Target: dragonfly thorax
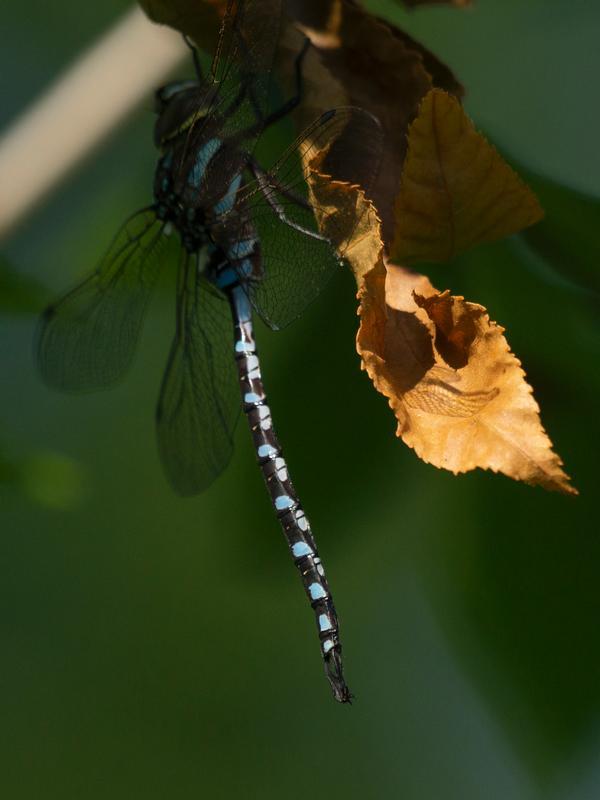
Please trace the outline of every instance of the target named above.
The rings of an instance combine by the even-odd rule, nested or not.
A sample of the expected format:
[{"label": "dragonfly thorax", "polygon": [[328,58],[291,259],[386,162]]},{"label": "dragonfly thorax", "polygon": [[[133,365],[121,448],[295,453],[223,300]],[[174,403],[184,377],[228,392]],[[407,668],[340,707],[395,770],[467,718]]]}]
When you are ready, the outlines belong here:
[{"label": "dragonfly thorax", "polygon": [[154,192],[157,218],[172,223],[180,235],[182,244],[189,253],[195,252],[212,240],[207,222],[207,216],[203,207],[190,202],[190,197],[177,191],[170,169],[172,158],[170,153],[159,161],[156,172]]}]

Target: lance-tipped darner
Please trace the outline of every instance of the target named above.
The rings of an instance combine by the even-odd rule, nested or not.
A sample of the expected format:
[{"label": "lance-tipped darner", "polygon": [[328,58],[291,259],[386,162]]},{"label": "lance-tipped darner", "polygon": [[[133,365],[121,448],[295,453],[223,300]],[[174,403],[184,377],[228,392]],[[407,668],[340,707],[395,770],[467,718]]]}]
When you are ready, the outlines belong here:
[{"label": "lance-tipped darner", "polygon": [[[296,61],[296,96],[269,114],[270,76],[277,44],[281,12],[280,3],[270,3],[268,15],[261,0],[229,2],[209,76],[203,80],[195,53],[197,80],[170,84],[157,92],[156,143],[161,153],[155,176],[153,203],[126,222],[93,275],[46,309],[38,333],[37,352],[41,373],[48,384],[70,391],[93,390],[119,380],[131,362],[148,301],[160,269],[168,267],[174,242],[178,245],[176,330],[161,388],[156,417],[159,452],[169,481],[178,493],[192,496],[209,486],[229,462],[233,448],[233,432],[240,408],[239,389],[259,463],[274,507],[315,615],[325,667],[336,700],[347,703],[351,695],[344,680],[337,614],[309,524],[291,481],[273,425],[260,370],[252,323],[254,311],[274,330],[294,320],[317,294],[342,260],[329,239],[322,235],[317,221],[333,213],[309,201],[306,179],[311,157],[345,138],[344,154],[349,167],[360,162],[366,192],[377,170],[381,145],[380,125],[369,113],[350,107],[328,111],[315,121],[269,170],[262,167],[253,154],[261,132],[291,112],[300,101],[305,44]],[[328,231],[335,230],[335,213],[328,218]]]}]

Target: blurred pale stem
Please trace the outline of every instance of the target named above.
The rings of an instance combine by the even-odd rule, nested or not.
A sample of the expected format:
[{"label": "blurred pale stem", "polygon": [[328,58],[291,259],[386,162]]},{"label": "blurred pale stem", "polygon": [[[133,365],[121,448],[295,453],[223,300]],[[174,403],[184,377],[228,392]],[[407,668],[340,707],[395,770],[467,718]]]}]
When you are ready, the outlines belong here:
[{"label": "blurred pale stem", "polygon": [[85,53],[24,113],[0,137],[0,237],[4,236],[34,208],[66,175],[76,164],[93,150],[122,120],[132,109],[153,91],[185,56],[187,51],[180,36],[171,30],[152,24],[136,6],[116,23],[113,28]]}]

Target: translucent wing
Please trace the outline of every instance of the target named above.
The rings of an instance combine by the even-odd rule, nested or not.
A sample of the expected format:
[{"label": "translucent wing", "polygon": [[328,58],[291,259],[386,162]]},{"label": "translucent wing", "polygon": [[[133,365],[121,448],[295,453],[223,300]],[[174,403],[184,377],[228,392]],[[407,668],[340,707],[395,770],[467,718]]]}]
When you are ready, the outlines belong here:
[{"label": "translucent wing", "polygon": [[[211,111],[217,111],[225,116],[222,131],[222,139],[241,139],[245,152],[251,152],[262,129],[262,123],[267,113],[270,81],[270,76],[277,48],[282,10],[282,0],[268,3],[261,0],[230,0],[223,22],[221,33],[211,72],[218,89],[216,105]],[[236,106],[230,114],[228,110],[232,105]]]},{"label": "translucent wing", "polygon": [[233,452],[233,435],[240,408],[240,399],[233,352],[233,328],[229,307],[223,296],[199,275],[195,256],[185,254],[180,268],[177,304],[177,325],[157,407],[157,431],[159,451],[167,476],[175,491],[184,496],[198,493],[208,487],[227,465]]},{"label": "translucent wing", "polygon": [[368,195],[378,172],[382,148],[382,130],[377,120],[367,112],[357,108],[348,107],[326,112],[307,129],[270,170],[262,172],[257,165],[253,165],[257,180],[246,186],[238,193],[234,209],[219,222],[230,238],[234,228],[244,231],[252,230],[260,246],[263,276],[261,280],[245,283],[253,305],[264,321],[274,330],[284,327],[296,318],[323,288],[343,258],[344,250],[337,250],[320,231],[326,231],[331,240],[349,242],[361,218],[356,210],[319,207],[314,197],[309,197],[307,179],[309,161],[320,152],[327,151],[321,169],[336,179],[358,184]]},{"label": "translucent wing", "polygon": [[121,378],[131,363],[149,298],[168,245],[168,237],[163,234],[164,223],[159,222],[151,210],[143,210],[127,221],[121,229],[95,272],[71,291],[47,308],[42,317],[37,336],[37,361],[44,380],[51,386],[68,391],[89,391],[112,384]]},{"label": "translucent wing", "polygon": [[210,76],[203,84],[176,94],[163,110],[157,124],[156,140],[172,148],[173,177],[176,189],[181,196],[188,196],[189,202],[200,202],[197,192],[202,191],[202,206],[211,207],[228,188],[222,186],[223,180],[229,181],[243,170],[263,129],[268,107],[270,76],[278,42],[281,12],[281,0],[266,4],[263,0],[239,0],[228,4]]}]

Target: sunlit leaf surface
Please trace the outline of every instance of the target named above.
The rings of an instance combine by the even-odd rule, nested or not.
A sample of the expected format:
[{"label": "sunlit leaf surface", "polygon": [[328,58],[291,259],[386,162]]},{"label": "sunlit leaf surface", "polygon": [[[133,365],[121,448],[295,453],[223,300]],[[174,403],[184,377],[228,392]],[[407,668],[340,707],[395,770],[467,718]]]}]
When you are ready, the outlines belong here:
[{"label": "sunlit leaf surface", "polygon": [[484,307],[436,290],[427,278],[401,267],[384,264],[379,219],[360,191],[340,184],[333,184],[316,172],[312,181],[313,190],[323,204],[336,205],[343,212],[353,204],[362,221],[349,243],[343,245],[359,285],[360,321],[357,346],[363,365],[378,391],[385,395],[398,421],[397,434],[425,461],[455,473],[466,472],[478,467],[504,473],[512,478],[567,493],[575,493],[539,420],[539,409],[518,359],[512,354],[501,327],[491,320]]}]

